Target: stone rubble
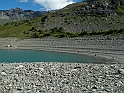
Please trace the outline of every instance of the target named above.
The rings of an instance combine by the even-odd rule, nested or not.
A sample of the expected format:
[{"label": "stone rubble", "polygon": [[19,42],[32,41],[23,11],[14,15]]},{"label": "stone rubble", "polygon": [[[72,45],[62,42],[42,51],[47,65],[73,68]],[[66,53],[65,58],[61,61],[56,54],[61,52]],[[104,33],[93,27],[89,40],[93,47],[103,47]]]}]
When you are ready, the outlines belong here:
[{"label": "stone rubble", "polygon": [[0,79],[0,93],[123,93],[124,91],[124,65],[122,64],[91,64],[73,63],[45,62],[33,62],[26,63],[28,62],[25,62],[21,63],[0,63],[0,74],[1,72]]}]

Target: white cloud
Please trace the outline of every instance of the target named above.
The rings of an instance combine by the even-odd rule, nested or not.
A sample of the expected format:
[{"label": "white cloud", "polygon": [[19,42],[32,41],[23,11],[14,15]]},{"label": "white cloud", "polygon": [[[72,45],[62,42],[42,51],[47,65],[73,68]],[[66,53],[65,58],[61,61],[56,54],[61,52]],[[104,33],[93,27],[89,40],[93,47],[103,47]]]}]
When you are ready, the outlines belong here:
[{"label": "white cloud", "polygon": [[53,10],[60,9],[68,5],[69,4],[71,4],[75,2],[72,0],[34,0],[34,2],[40,4],[40,5],[45,7],[47,11],[48,10]]},{"label": "white cloud", "polygon": [[20,0],[20,2],[28,2],[28,0]]}]

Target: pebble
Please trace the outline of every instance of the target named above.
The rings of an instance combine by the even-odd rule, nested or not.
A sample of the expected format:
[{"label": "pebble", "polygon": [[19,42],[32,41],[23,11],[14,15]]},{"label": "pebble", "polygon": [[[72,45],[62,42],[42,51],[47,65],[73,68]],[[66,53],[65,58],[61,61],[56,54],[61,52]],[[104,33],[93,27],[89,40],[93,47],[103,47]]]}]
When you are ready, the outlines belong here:
[{"label": "pebble", "polygon": [[7,74],[5,72],[1,72],[1,75],[6,76]]},{"label": "pebble", "polygon": [[[85,93],[112,93],[110,92],[116,90],[118,91],[114,93],[123,93],[124,89],[123,87],[124,85],[123,68],[123,64],[114,64],[113,66],[108,64],[92,64],[72,63],[59,63],[53,62],[48,63],[42,62],[34,62],[32,63],[4,63],[3,68],[3,69],[0,73],[1,73],[0,80],[0,93],[18,93],[16,92],[21,93]],[[5,71],[7,70],[11,71],[9,72]],[[118,72],[118,73],[114,73],[116,72]],[[19,69],[22,68],[24,69]]]},{"label": "pebble", "polygon": [[119,69],[118,71],[119,73],[124,75],[124,69]]}]

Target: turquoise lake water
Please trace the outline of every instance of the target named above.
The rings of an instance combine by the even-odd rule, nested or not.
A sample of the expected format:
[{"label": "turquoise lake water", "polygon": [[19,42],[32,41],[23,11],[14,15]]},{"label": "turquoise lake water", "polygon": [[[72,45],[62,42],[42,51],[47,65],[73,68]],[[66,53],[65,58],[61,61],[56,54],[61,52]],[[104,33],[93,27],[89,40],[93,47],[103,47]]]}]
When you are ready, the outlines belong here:
[{"label": "turquoise lake water", "polygon": [[96,58],[83,55],[75,54],[64,53],[52,52],[43,51],[29,50],[0,50],[0,62],[72,62],[87,63],[102,63],[103,61],[99,59],[96,59]]}]

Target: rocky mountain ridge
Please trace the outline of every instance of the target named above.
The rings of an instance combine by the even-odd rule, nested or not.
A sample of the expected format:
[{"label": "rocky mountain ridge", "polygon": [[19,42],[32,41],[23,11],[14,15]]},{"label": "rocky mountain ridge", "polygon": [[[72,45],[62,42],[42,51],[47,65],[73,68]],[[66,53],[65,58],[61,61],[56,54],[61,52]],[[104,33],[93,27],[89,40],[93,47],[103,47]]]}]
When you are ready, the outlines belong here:
[{"label": "rocky mountain ridge", "polygon": [[[14,8],[9,10],[0,10],[0,20],[1,22],[0,22],[2,24],[6,23],[7,21],[19,21],[19,20],[25,20],[40,16],[41,14],[43,14],[43,12],[40,12],[40,11],[33,11],[33,10],[24,10],[20,8]],[[6,22],[4,22],[6,20]],[[2,22],[3,21],[3,22]]]},{"label": "rocky mountain ridge", "polygon": [[14,21],[25,20],[33,18],[41,15],[43,13],[39,11],[25,10],[24,10],[20,8],[17,8],[13,9],[15,8],[8,10],[0,10],[0,19],[8,19]]}]

